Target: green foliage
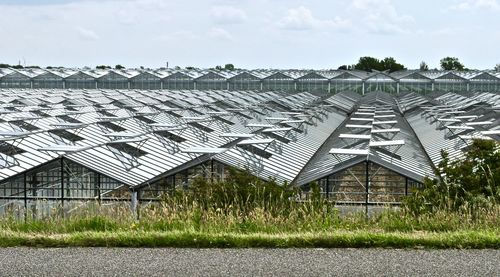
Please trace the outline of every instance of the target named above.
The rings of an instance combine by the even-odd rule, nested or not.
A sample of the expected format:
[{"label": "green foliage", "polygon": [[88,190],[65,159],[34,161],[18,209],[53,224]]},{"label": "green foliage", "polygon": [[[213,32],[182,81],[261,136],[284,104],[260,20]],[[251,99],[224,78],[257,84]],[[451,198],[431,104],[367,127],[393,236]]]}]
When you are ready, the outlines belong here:
[{"label": "green foliage", "polygon": [[500,72],[500,63],[498,64],[496,64],[494,68],[495,71]]},{"label": "green foliage", "polygon": [[119,64],[117,64],[116,66],[115,64],[115,69],[119,70],[124,69],[125,69],[125,67]]},{"label": "green foliage", "polygon": [[111,69],[111,67],[106,65],[100,65],[96,66],[96,69]]},{"label": "green foliage", "polygon": [[395,59],[391,57],[387,57],[380,61],[383,70],[389,70],[389,72],[393,72],[402,70],[407,69],[401,64],[397,63]]},{"label": "green foliage", "polygon": [[461,71],[466,70],[464,66],[459,60],[458,58],[454,57],[446,57],[440,60],[441,69],[446,70],[456,70]]},{"label": "green foliage", "polygon": [[461,212],[470,213],[475,216],[484,211],[500,204],[500,144],[496,142],[487,140],[475,140],[470,147],[463,160],[450,161],[448,154],[444,152],[442,154],[443,159],[436,170],[436,174],[440,179],[429,179],[425,180],[423,189],[415,192],[413,196],[405,199],[405,208],[413,214],[418,215],[429,213],[434,213],[441,210],[451,212]]},{"label": "green foliage", "polygon": [[420,71],[428,71],[429,69],[429,68],[426,62],[424,61],[423,60],[420,64]]},{"label": "green foliage", "polygon": [[[2,64],[4,63],[0,64],[0,68],[9,68],[20,69],[25,68],[21,65],[20,64],[16,65]],[[32,66],[30,67],[34,67],[36,66]],[[35,67],[39,68],[38,66]]]},{"label": "green foliage", "polygon": [[383,71],[384,69],[381,63],[377,58],[371,57],[361,57],[358,62],[355,66],[355,69],[359,70],[370,71],[374,69],[379,71]]},{"label": "green foliage", "polygon": [[397,63],[395,59],[391,57],[387,57],[382,60],[376,59],[378,58],[371,57],[365,56],[367,57],[361,57],[356,65],[354,65],[354,69],[368,71],[376,70],[378,71],[382,71],[389,70],[389,72],[392,72],[407,69],[401,64]]},{"label": "green foliage", "polygon": [[224,69],[230,71],[234,70],[235,68],[233,64],[225,64]]},{"label": "green foliage", "polygon": [[279,211],[283,213],[287,212],[288,208],[295,203],[294,199],[298,192],[297,188],[286,185],[280,185],[273,181],[264,181],[258,178],[246,171],[230,168],[228,177],[222,182],[213,182],[202,177],[195,179],[188,189],[183,191],[178,191],[173,194],[165,195],[164,201],[173,204],[178,203],[187,199],[187,203],[194,205],[205,211],[213,208],[226,214],[236,211],[242,214],[248,214],[257,209],[261,209],[275,213]]},{"label": "green foliage", "polygon": [[355,69],[355,65],[342,65],[338,67],[338,70],[353,70]]},{"label": "green foliage", "polygon": [[35,65],[27,66],[25,67],[20,64],[16,65],[12,65],[1,63],[0,64],[0,68],[12,68],[16,69],[31,68],[40,68],[40,66]]},{"label": "green foliage", "polygon": [[216,70],[218,70],[223,71],[221,70],[231,71],[235,70],[235,66],[232,64],[225,64],[224,67],[220,65],[215,66],[214,69]]}]

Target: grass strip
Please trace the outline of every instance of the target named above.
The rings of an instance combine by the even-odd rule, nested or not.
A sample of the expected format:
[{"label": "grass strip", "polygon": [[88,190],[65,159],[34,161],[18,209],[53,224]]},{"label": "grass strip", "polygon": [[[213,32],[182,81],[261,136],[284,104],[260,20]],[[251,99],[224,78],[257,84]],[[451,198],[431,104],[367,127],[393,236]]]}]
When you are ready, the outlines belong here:
[{"label": "grass strip", "polygon": [[443,232],[439,233],[427,232],[402,233],[396,232],[368,232],[364,231],[325,233],[301,233],[277,234],[253,233],[249,234],[231,233],[206,233],[186,231],[158,232],[127,231],[119,232],[78,232],[63,234],[43,234],[2,231],[0,235],[0,247],[17,247],[21,246],[34,247],[169,247],[192,248],[309,248],[317,247],[324,248],[414,248],[445,249],[483,249],[487,248],[500,249],[500,235],[496,232],[473,231],[459,232]]}]

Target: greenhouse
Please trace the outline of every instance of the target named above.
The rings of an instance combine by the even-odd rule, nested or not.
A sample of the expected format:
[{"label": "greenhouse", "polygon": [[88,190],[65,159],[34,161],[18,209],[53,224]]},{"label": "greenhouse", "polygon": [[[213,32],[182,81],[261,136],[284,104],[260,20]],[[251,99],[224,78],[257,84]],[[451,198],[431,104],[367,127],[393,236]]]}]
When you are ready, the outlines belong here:
[{"label": "greenhouse", "polygon": [[442,71],[432,70],[428,71],[408,70],[392,72],[368,72],[356,70],[284,70],[262,69],[249,70],[237,69],[232,70],[216,69],[172,69],[168,68],[154,69],[72,69],[68,68],[48,69],[32,68],[18,69],[8,68],[0,70],[0,88],[89,89],[125,89],[158,90],[164,89],[175,90],[229,90],[233,91],[242,90],[264,91],[311,92],[328,92],[333,93],[347,91],[354,91],[362,94],[373,91],[380,91],[396,94],[403,92],[417,92],[425,94],[433,92],[500,92],[500,72],[492,71]]},{"label": "greenhouse", "polygon": [[229,168],[243,170],[263,180],[274,180],[280,184],[290,184],[301,189],[303,197],[307,197],[312,184],[317,183],[322,196],[341,205],[398,205],[405,197],[420,188],[425,177],[433,177],[434,169],[441,161],[441,150],[447,151],[452,159],[460,159],[473,139],[500,140],[500,95],[494,89],[499,87],[496,75],[490,72],[473,74],[408,72],[400,74],[356,72],[318,72],[257,70],[236,73],[191,71],[92,70],[88,71],[62,69],[54,71],[1,69],[0,84],[0,214],[41,217],[59,210],[69,213],[89,203],[126,203],[135,207],[156,202],[166,193],[187,188],[197,177],[219,182],[227,177]]}]

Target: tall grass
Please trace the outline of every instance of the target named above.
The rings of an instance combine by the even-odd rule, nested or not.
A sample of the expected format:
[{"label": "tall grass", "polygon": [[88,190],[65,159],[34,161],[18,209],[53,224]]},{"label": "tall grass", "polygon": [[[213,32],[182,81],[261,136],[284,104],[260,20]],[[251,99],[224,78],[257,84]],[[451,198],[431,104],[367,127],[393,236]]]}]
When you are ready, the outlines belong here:
[{"label": "tall grass", "polygon": [[[188,189],[174,190],[165,194],[159,202],[141,205],[138,218],[131,212],[127,203],[118,203],[107,205],[91,202],[62,216],[63,213],[56,212],[46,218],[21,220],[7,216],[0,220],[0,230],[23,233],[64,234],[83,232],[191,232],[213,234],[267,234],[330,233],[350,231],[379,233],[384,232],[443,232],[472,231],[491,232],[498,236],[500,232],[500,206],[497,201],[487,201],[487,205],[468,204],[468,201],[462,201],[460,207],[440,205],[450,200],[450,193],[443,195],[446,185],[428,185],[424,191],[407,200],[402,208],[387,208],[384,212],[367,217],[363,211],[343,216],[333,203],[321,197],[317,188],[314,184],[307,200],[299,197],[300,193],[295,187],[286,184],[280,185],[273,181],[265,182],[244,171],[231,170],[227,179],[223,182],[210,182],[205,179],[196,179]],[[498,192],[496,185],[500,183],[496,178],[487,182],[491,191]],[[436,202],[429,207],[429,199],[442,202]],[[471,199],[471,193],[465,193],[467,199]],[[476,191],[486,192],[479,187]],[[477,180],[482,180],[480,175]],[[484,197],[479,193],[478,197]]]},{"label": "tall grass", "polygon": [[411,232],[490,231],[498,234],[500,230],[500,206],[482,210],[474,215],[467,212],[438,211],[417,216],[403,208],[387,208],[384,212],[367,217],[363,211],[342,215],[333,203],[314,195],[307,200],[297,201],[291,193],[292,188],[280,187],[273,183],[260,183],[254,180],[250,182],[250,186],[241,192],[237,181],[208,184],[199,179],[189,190],[175,191],[163,196],[162,201],[141,206],[139,219],[134,215],[126,203],[117,203],[113,205],[101,205],[93,202],[62,217],[60,212],[46,218],[22,220],[9,217],[0,220],[0,230],[25,233],[64,234],[89,231],[106,232],[136,231],[141,232],[170,232],[179,231],[183,232],[249,234],[255,233],[276,234],[299,233],[331,233],[348,231],[387,232]]},{"label": "tall grass", "polygon": [[337,210],[331,207],[311,208],[312,203],[299,203],[288,210],[287,214],[273,214],[260,207],[249,211],[244,211],[234,208],[230,211],[214,207],[203,208],[195,202],[190,202],[179,200],[174,206],[170,206],[171,202],[167,202],[161,205],[154,205],[141,209],[141,216],[138,220],[133,216],[128,208],[119,206],[94,208],[90,211],[82,210],[81,213],[68,215],[64,218],[55,216],[43,219],[25,221],[12,218],[5,218],[0,221],[0,230],[27,233],[59,234],[90,231],[105,232],[130,231],[156,231],[160,232],[171,231],[181,231],[211,233],[238,233],[242,234],[259,233],[273,234],[294,233],[354,231],[385,232],[413,232],[417,231],[436,232],[467,231],[490,231],[500,234],[500,208],[484,211],[479,218],[466,213],[451,213],[442,211],[432,214],[427,214],[415,217],[401,209],[395,210],[388,210],[380,214],[367,218],[363,212],[341,216]]}]

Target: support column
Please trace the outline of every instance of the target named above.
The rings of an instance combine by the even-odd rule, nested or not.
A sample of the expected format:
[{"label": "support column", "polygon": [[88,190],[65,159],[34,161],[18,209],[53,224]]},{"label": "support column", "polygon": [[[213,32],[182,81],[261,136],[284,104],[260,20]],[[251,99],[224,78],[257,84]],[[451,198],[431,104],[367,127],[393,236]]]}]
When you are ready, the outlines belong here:
[{"label": "support column", "polygon": [[101,174],[97,173],[96,189],[97,198],[99,206],[100,204],[101,206]]},{"label": "support column", "polygon": [[366,82],[362,81],[362,95],[365,95],[365,83]]},{"label": "support column", "polygon": [[261,80],[260,85],[260,91],[263,91],[263,83]]},{"label": "support column", "polygon": [[211,177],[211,183],[213,183],[214,179],[214,164],[213,159],[210,159],[211,165],[211,175],[210,173]]},{"label": "support column", "polygon": [[466,85],[467,89],[467,92],[471,91],[470,90],[470,84],[468,81]]},{"label": "support column", "polygon": [[194,83],[194,90],[197,90],[197,85],[196,81],[192,82]]},{"label": "support column", "polygon": [[64,209],[64,188],[65,190],[64,183],[64,160],[62,156],[60,160],[61,179],[61,193],[60,197],[62,210],[62,216],[64,217],[65,212]]},{"label": "support column", "polygon": [[[35,219],[37,218],[37,205],[38,197],[37,192],[38,194],[37,188],[38,190],[38,186],[37,182],[32,181],[31,185],[32,191],[32,208],[31,206],[32,214],[32,218]],[[37,175],[32,175],[35,176]]]},{"label": "support column", "polygon": [[163,90],[163,81],[160,81],[160,89]]},{"label": "support column", "polygon": [[24,200],[24,220],[27,221],[28,214],[28,210],[27,193],[27,180],[26,171],[23,175],[23,184],[24,192],[23,196]]},{"label": "support column", "polygon": [[326,192],[326,197],[328,200],[330,195],[329,188],[329,177],[326,177],[325,181],[326,180],[325,188]]},{"label": "support column", "polygon": [[139,200],[138,197],[138,193],[135,189],[131,194],[131,211],[133,216],[137,219],[139,218],[138,209],[138,204]]},{"label": "support column", "polygon": [[331,82],[328,82],[328,93],[331,93]]},{"label": "support column", "polygon": [[127,83],[127,87],[130,91],[131,86],[131,82],[129,80]]},{"label": "support column", "polygon": [[294,91],[297,91],[297,82],[294,81]]},{"label": "support column", "polygon": [[431,91],[434,91],[435,89],[435,83],[436,82],[432,81],[431,86]]},{"label": "support column", "polygon": [[173,182],[172,191],[175,191],[176,185],[176,174],[174,174],[173,177]]},{"label": "support column", "polygon": [[62,85],[63,83],[63,89],[67,88],[66,87],[66,83],[64,79]]},{"label": "support column", "polygon": [[365,176],[365,188],[366,192],[365,201],[365,209],[366,215],[368,218],[369,212],[368,206],[369,200],[369,187],[370,183],[369,178],[369,161],[366,161]]},{"label": "support column", "polygon": [[98,82],[96,80],[95,85],[95,89],[98,89]]},{"label": "support column", "polygon": [[228,92],[230,87],[230,86],[229,82],[226,82],[226,88]]},{"label": "support column", "polygon": [[399,96],[400,93],[400,84],[401,83],[397,82],[396,87],[396,91]]},{"label": "support column", "polygon": [[409,195],[408,194],[408,182],[409,184],[408,179],[406,176],[405,181],[405,196]]}]

